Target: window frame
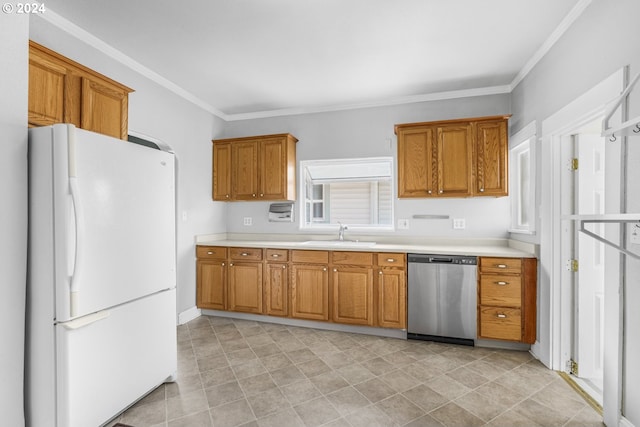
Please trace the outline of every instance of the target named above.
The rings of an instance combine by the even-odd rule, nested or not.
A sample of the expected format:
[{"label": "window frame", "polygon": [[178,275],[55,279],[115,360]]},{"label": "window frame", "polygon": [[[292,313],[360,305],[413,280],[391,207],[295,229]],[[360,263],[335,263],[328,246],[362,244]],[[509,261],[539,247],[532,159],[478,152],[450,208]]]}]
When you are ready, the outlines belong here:
[{"label": "window frame", "polygon": [[[300,230],[311,231],[334,231],[338,224],[336,223],[314,223],[312,219],[310,224],[306,222],[308,201],[306,196],[307,188],[307,165],[327,165],[382,162],[380,161],[389,162],[390,172],[389,178],[390,184],[390,213],[391,219],[390,224],[347,224],[350,230],[359,231],[388,232],[395,231],[395,216],[396,180],[394,168],[394,160],[392,156],[385,157],[371,157],[340,159],[327,159],[307,160],[299,162],[299,176],[300,182],[299,189],[299,213],[301,220],[299,226]],[[324,187],[323,190],[324,201],[323,205],[324,213],[324,217],[329,216],[328,212],[330,203],[328,199],[329,195],[329,191],[327,181],[323,180]],[[311,213],[308,218],[312,218]],[[309,206],[313,206],[312,202]]]},{"label": "window frame", "polygon": [[[509,159],[509,169],[510,219],[511,217],[509,232],[511,233],[535,235],[538,212],[536,200],[536,123],[534,120],[510,138]],[[528,208],[527,213],[529,220],[527,225],[521,225],[519,219],[522,208],[521,200],[523,195],[521,179],[519,157],[527,151],[529,156],[528,163],[529,174],[528,193]]]}]

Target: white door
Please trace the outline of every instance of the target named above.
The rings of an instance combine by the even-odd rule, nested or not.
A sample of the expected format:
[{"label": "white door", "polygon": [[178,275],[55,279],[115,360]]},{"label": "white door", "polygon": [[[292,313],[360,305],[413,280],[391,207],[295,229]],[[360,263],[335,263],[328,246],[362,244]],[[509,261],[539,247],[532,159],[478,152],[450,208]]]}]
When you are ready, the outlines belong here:
[{"label": "white door", "polygon": [[53,153],[54,163],[55,236],[56,244],[67,242],[66,247],[56,251],[56,318],[59,322],[82,316],[166,289],[175,288],[175,247],[174,156],[168,153],[65,125],[56,125],[54,129]]},{"label": "white door", "polygon": [[[577,257],[579,264],[576,286],[576,331],[574,355],[579,367],[577,376],[586,382],[598,392],[602,393],[604,341],[604,293],[605,271],[605,249],[603,244],[582,233],[577,232]],[[576,204],[577,214],[605,214],[605,139],[598,135],[580,134],[575,137],[575,148],[579,162],[576,185]],[[594,224],[589,227],[600,236],[605,232],[602,224]]]}]

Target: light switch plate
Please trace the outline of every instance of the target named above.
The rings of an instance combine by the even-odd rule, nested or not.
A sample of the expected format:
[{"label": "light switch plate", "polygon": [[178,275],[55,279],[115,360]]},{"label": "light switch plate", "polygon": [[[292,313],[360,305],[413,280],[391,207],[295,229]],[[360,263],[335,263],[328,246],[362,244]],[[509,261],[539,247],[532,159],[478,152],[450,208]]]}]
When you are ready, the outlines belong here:
[{"label": "light switch plate", "polygon": [[400,229],[409,229],[409,220],[407,219],[398,219],[397,224],[397,228]]}]

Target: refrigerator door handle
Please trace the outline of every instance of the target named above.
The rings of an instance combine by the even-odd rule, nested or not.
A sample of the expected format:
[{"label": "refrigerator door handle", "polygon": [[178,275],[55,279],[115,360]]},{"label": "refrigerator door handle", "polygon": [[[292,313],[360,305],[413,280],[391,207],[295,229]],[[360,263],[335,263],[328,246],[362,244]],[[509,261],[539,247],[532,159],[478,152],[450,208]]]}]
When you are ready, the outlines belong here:
[{"label": "refrigerator door handle", "polygon": [[[74,215],[75,241],[75,249],[73,270],[70,279],[70,317],[75,317],[78,312],[78,293],[80,289],[80,281],[82,276],[82,272],[84,247],[84,212],[82,206],[75,168],[75,161],[70,161],[69,174],[69,183]],[[75,149],[70,149],[70,158],[75,156]],[[70,140],[70,146],[75,145]]]},{"label": "refrigerator door handle", "polygon": [[106,310],[98,312],[87,315],[77,319],[62,323],[63,327],[69,330],[76,330],[89,325],[106,318],[110,316],[110,312]]}]

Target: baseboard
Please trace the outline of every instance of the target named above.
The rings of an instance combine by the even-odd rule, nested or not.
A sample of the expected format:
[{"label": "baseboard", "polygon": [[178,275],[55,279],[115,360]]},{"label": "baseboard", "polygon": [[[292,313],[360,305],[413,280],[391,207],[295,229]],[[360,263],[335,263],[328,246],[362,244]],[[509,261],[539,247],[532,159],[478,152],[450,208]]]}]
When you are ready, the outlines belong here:
[{"label": "baseboard", "polygon": [[621,417],[619,421],[619,427],[635,427],[629,420],[623,417]]},{"label": "baseboard", "polygon": [[195,306],[192,307],[178,314],[178,324],[180,325],[184,324],[201,316],[201,310],[199,309]]}]

